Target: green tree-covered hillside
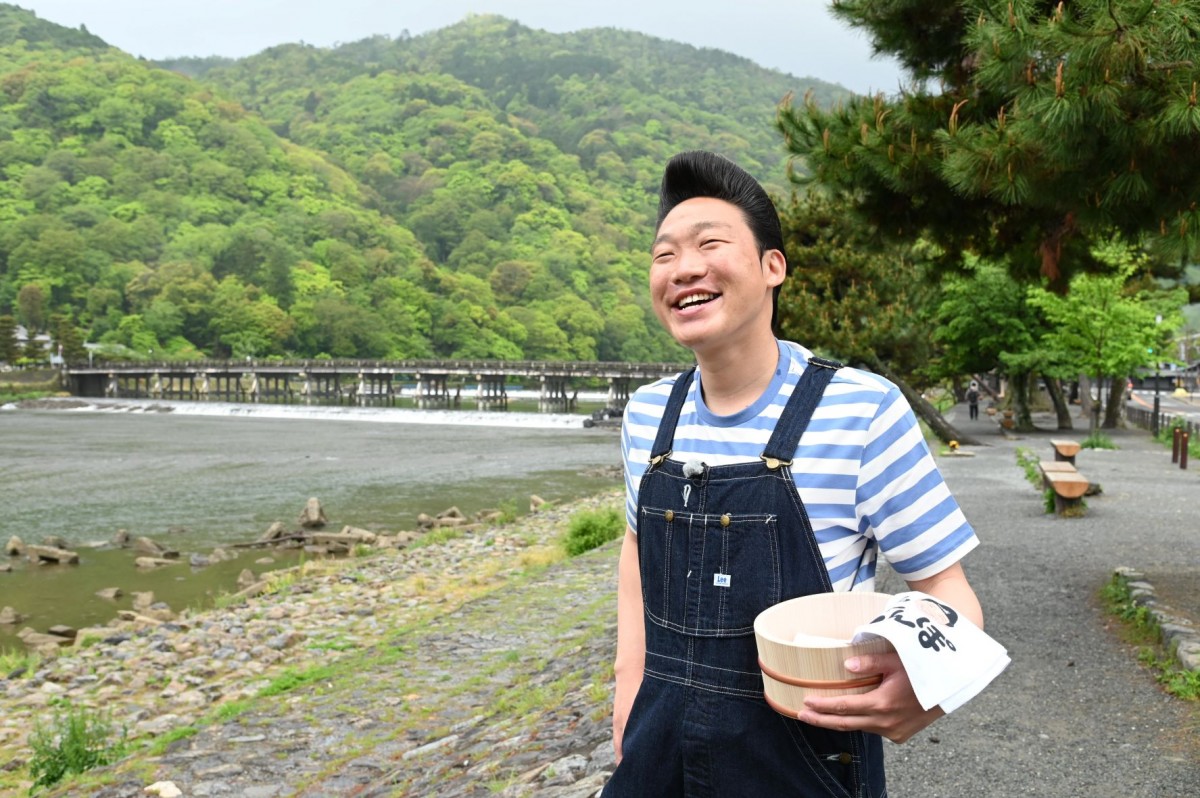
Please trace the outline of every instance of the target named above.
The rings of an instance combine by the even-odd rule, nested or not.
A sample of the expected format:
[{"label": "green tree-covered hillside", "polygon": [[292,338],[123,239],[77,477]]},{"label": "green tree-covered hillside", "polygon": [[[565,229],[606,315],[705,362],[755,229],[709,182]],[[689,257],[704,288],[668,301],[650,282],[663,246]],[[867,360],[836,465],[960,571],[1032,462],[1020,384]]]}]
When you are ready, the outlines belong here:
[{"label": "green tree-covered hillside", "polygon": [[783,152],[771,124],[780,97],[808,87],[732,56],[610,30],[551,35],[497,17],[476,17],[424,37],[378,37],[328,50],[285,44],[244,60],[193,59],[169,65],[192,78],[132,58],[86,33],[51,25],[12,5],[0,10],[0,312],[66,317],[92,341],[118,342],[147,355],[426,357],[677,360],[684,355],[659,329],[644,299],[655,185],[661,164],[676,150],[707,146],[748,162],[767,183],[784,186]]}]

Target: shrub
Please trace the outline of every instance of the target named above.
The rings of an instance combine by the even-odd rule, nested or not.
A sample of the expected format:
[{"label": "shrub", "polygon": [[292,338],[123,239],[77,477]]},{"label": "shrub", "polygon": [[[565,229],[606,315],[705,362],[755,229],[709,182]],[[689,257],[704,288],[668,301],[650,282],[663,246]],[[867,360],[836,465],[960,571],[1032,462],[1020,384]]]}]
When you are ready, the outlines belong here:
[{"label": "shrub", "polygon": [[564,544],[568,556],[576,556],[620,537],[623,533],[626,525],[623,514],[616,506],[597,510],[582,510],[575,513],[570,520]]},{"label": "shrub", "polygon": [[113,763],[123,756],[126,748],[126,739],[124,731],[113,741],[114,731],[109,717],[83,707],[67,705],[62,710],[56,710],[49,728],[36,724],[29,741],[33,753],[28,767],[34,779],[33,789],[52,786],[69,775],[82,773],[94,768]]},{"label": "shrub", "polygon": [[1099,449],[1114,450],[1118,448],[1113,441],[1106,435],[1099,431],[1093,431],[1090,435],[1081,442],[1081,447],[1088,449]]}]

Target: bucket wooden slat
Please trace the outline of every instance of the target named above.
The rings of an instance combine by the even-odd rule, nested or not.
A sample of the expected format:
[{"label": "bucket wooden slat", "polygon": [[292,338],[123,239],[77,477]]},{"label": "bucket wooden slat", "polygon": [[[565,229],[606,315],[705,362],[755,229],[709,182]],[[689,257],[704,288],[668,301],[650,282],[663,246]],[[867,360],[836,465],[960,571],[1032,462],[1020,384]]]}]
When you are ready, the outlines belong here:
[{"label": "bucket wooden slat", "polygon": [[803,706],[804,698],[809,694],[831,696],[862,693],[874,688],[880,680],[879,675],[865,676],[847,671],[842,663],[850,656],[891,652],[893,648],[887,640],[879,639],[853,645],[806,646],[792,643],[798,631],[814,636],[848,640],[856,627],[877,617],[891,596],[879,593],[826,593],[789,600],[767,609],[755,620],[755,632],[766,695],[769,703],[780,712],[793,717]]}]

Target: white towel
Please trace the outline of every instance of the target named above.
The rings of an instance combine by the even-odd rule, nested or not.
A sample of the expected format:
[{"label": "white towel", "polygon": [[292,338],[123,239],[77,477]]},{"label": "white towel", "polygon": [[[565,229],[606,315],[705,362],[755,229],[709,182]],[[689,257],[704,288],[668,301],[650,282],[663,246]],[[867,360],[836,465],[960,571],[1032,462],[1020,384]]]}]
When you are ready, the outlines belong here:
[{"label": "white towel", "polygon": [[939,705],[948,714],[970,700],[1000,674],[1011,661],[1005,648],[985,633],[971,621],[941,600],[916,590],[894,595],[887,603],[882,614],[871,622],[858,627],[852,640],[856,643],[878,637],[888,639],[898,653],[923,710]]}]

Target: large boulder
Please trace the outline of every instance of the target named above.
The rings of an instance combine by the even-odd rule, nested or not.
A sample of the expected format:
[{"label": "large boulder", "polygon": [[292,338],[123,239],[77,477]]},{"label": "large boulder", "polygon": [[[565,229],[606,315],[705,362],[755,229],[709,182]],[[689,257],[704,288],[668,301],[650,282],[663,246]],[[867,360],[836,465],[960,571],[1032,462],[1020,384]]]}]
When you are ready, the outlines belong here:
[{"label": "large boulder", "polygon": [[15,557],[23,555],[25,547],[19,536],[12,535],[5,547],[4,552],[7,556]]},{"label": "large boulder", "polygon": [[9,606],[0,609],[0,625],[14,625],[23,621],[27,617]]},{"label": "large boulder", "polygon": [[298,522],[300,526],[306,529],[321,528],[327,524],[328,520],[318,499],[314,497],[308,499],[304,507],[299,516]]}]

